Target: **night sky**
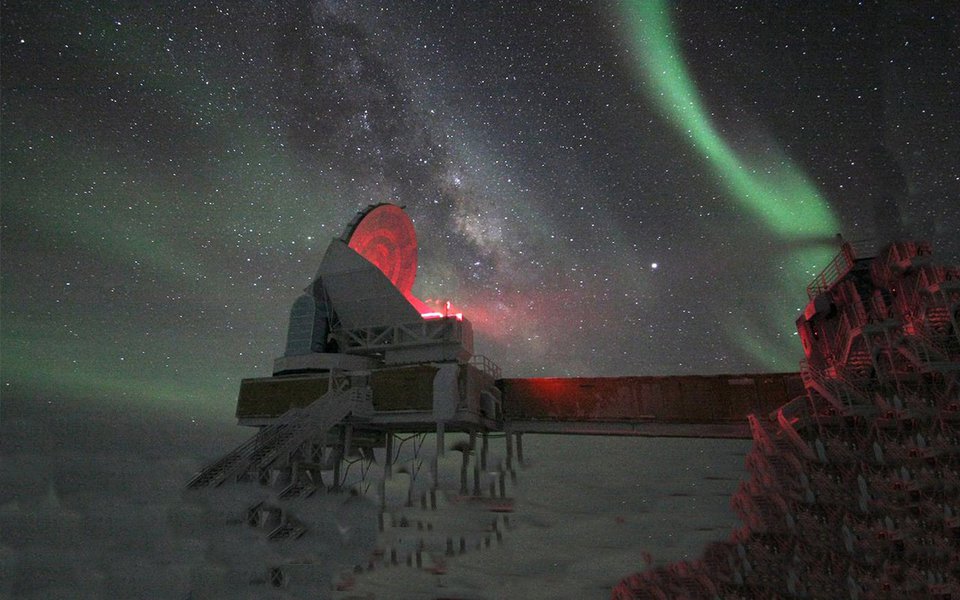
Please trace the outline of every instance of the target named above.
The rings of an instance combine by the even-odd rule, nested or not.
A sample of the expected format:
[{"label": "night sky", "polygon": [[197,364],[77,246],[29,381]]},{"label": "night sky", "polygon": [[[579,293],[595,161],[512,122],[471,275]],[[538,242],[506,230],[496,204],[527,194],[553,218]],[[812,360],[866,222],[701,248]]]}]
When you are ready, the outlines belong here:
[{"label": "night sky", "polygon": [[2,395],[35,401],[65,396],[149,403],[189,418],[230,417],[241,377],[267,376],[284,345],[289,306],[314,275],[325,247],[363,206],[384,201],[405,205],[421,239],[417,296],[450,301],[475,323],[478,351],[495,359],[509,376],[698,374],[794,370],[802,353],[792,322],[806,299],[804,287],[835,253],[835,233],[854,239],[928,238],[949,261],[960,260],[960,26],[953,3],[755,3],[748,8],[732,2],[471,2],[39,3],[32,0],[2,2],[0,191],[2,195]]}]

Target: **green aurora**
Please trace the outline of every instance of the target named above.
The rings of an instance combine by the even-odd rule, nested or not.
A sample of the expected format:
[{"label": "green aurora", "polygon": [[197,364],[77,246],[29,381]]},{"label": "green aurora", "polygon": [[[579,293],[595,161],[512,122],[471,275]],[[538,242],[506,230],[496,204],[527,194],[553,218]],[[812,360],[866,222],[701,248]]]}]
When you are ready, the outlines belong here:
[{"label": "green aurora", "polygon": [[[662,0],[627,0],[621,4],[621,12],[628,27],[629,44],[635,55],[637,68],[647,94],[693,149],[727,192],[727,198],[752,221],[752,225],[782,243],[772,262],[778,272],[768,274],[774,283],[755,306],[757,318],[748,322],[738,317],[722,321],[725,332],[762,365],[770,369],[793,369],[796,355],[782,339],[783,332],[791,332],[799,295],[818,269],[825,265],[837,251],[832,238],[841,228],[838,218],[812,182],[781,152],[774,150],[763,156],[743,156],[731,147],[711,121],[683,59],[671,18],[670,4]],[[760,323],[776,323],[772,329],[762,329]]]}]

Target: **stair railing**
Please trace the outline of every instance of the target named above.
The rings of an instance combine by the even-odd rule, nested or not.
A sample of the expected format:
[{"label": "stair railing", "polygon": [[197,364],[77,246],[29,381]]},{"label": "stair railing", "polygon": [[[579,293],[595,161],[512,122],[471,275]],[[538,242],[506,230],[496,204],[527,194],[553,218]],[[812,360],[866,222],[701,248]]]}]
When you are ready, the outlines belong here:
[{"label": "stair railing", "polygon": [[829,378],[809,365],[808,361],[801,361],[801,376],[805,386],[810,383],[816,388],[818,387],[830,396],[827,400],[834,400],[840,404],[839,408],[847,409],[857,405],[873,405],[870,396],[843,378]]}]

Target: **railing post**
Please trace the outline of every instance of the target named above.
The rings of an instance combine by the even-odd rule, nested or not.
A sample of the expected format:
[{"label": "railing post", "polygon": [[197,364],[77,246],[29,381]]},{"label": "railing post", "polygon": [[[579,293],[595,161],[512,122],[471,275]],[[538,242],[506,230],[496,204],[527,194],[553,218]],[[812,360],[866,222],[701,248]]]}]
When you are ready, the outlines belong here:
[{"label": "railing post", "polygon": [[847,262],[846,267],[851,267],[855,262],[855,256],[853,248],[850,243],[845,241],[841,247],[841,252]]},{"label": "railing post", "polygon": [[386,433],[385,450],[385,454],[384,473],[385,479],[392,477],[393,457],[394,450],[393,445],[393,433],[389,431]]},{"label": "railing post", "polygon": [[481,445],[480,464],[480,468],[486,472],[487,467],[488,449],[488,432],[483,430],[482,434]]},{"label": "railing post", "polygon": [[473,470],[473,496],[481,496],[480,485],[480,475],[481,471],[480,462],[480,455],[478,457],[476,439],[477,435],[475,431],[470,431],[470,451],[473,456],[474,461]]}]

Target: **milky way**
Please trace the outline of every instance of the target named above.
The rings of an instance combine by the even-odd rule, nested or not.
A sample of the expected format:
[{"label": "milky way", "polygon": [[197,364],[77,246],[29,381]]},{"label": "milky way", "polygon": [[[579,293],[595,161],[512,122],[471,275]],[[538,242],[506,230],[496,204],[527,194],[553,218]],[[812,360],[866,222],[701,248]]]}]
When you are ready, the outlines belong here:
[{"label": "milky way", "polygon": [[285,2],[240,4],[72,3],[52,11],[32,2],[4,2],[2,42],[2,379],[4,396],[41,399],[61,394],[164,404],[187,416],[230,415],[240,377],[268,375],[283,347],[288,307],[314,274],[324,247],[366,204],[389,201],[404,205],[416,224],[420,250],[417,297],[452,301],[476,326],[479,351],[494,358],[510,376],[721,373],[795,369],[801,353],[791,322],[805,300],[804,286],[828,261],[836,232],[850,238],[928,238],[947,259],[960,258],[960,94],[957,14],[908,2],[744,7],[731,3],[434,3]]}]

